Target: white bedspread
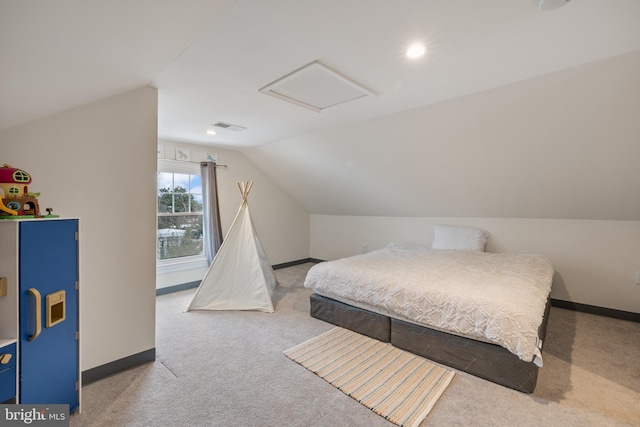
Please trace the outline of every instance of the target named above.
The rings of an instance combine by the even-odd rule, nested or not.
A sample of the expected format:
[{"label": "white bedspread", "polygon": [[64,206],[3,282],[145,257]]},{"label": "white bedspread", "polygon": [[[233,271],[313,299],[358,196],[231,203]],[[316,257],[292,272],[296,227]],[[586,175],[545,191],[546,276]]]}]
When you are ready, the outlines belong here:
[{"label": "white bedspread", "polygon": [[305,280],[306,287],[321,295],[417,324],[500,345],[527,362],[534,361],[538,366],[542,366],[538,328],[541,324],[554,273],[551,263],[540,255],[500,254],[473,251],[435,250],[425,247],[391,244],[382,249],[351,257],[317,264],[310,269]]}]

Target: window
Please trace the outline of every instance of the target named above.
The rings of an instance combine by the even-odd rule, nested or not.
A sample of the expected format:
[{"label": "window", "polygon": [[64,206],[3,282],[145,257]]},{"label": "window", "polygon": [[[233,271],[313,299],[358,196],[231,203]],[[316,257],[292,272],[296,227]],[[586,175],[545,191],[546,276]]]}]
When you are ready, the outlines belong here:
[{"label": "window", "polygon": [[14,172],[13,177],[14,181],[17,182],[29,182],[30,178],[29,174],[24,171],[20,170],[18,170]]},{"label": "window", "polygon": [[204,256],[203,245],[203,201],[200,168],[199,163],[180,162],[164,160],[160,160],[158,165],[157,188],[157,202],[158,206],[157,219],[157,260],[161,262],[167,260],[185,260],[189,257]]}]

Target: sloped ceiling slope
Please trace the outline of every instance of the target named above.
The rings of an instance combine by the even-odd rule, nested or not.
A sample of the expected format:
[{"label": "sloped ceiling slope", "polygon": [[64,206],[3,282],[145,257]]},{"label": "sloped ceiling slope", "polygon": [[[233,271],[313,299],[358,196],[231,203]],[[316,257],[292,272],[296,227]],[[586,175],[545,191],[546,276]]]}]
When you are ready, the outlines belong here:
[{"label": "sloped ceiling slope", "polygon": [[220,14],[222,14],[235,0],[149,0],[119,1],[37,0],[21,1],[3,0],[0,4],[0,129],[4,129],[55,113],[151,84],[152,80],[191,45]]},{"label": "sloped ceiling slope", "polygon": [[631,53],[455,99],[363,122],[314,133],[247,150],[245,154],[266,171],[313,214],[392,216],[477,217],[640,220],[640,119],[640,51]]}]

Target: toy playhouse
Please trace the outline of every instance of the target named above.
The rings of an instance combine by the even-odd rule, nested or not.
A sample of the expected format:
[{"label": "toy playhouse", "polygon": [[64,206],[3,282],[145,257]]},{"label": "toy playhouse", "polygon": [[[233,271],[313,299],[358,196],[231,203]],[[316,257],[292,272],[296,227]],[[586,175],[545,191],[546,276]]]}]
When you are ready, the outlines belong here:
[{"label": "toy playhouse", "polygon": [[25,171],[5,164],[0,169],[0,218],[4,219],[21,218],[30,218],[41,217],[37,196],[38,197],[40,193],[29,192],[28,186],[32,181],[31,176]]}]

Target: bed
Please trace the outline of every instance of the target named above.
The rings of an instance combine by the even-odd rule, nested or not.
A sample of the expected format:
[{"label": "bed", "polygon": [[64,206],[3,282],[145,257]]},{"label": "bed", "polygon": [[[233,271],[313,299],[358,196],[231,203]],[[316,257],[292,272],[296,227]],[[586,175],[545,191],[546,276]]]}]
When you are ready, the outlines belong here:
[{"label": "bed", "polygon": [[543,256],[527,254],[495,254],[479,250],[431,248],[411,245],[389,244],[384,248],[365,254],[317,264],[310,269],[305,280],[305,287],[312,289],[310,314],[314,317],[377,339],[438,362],[519,391],[530,393],[535,389],[539,369],[542,365],[542,348],[549,311],[549,295],[554,272],[551,263]]}]

